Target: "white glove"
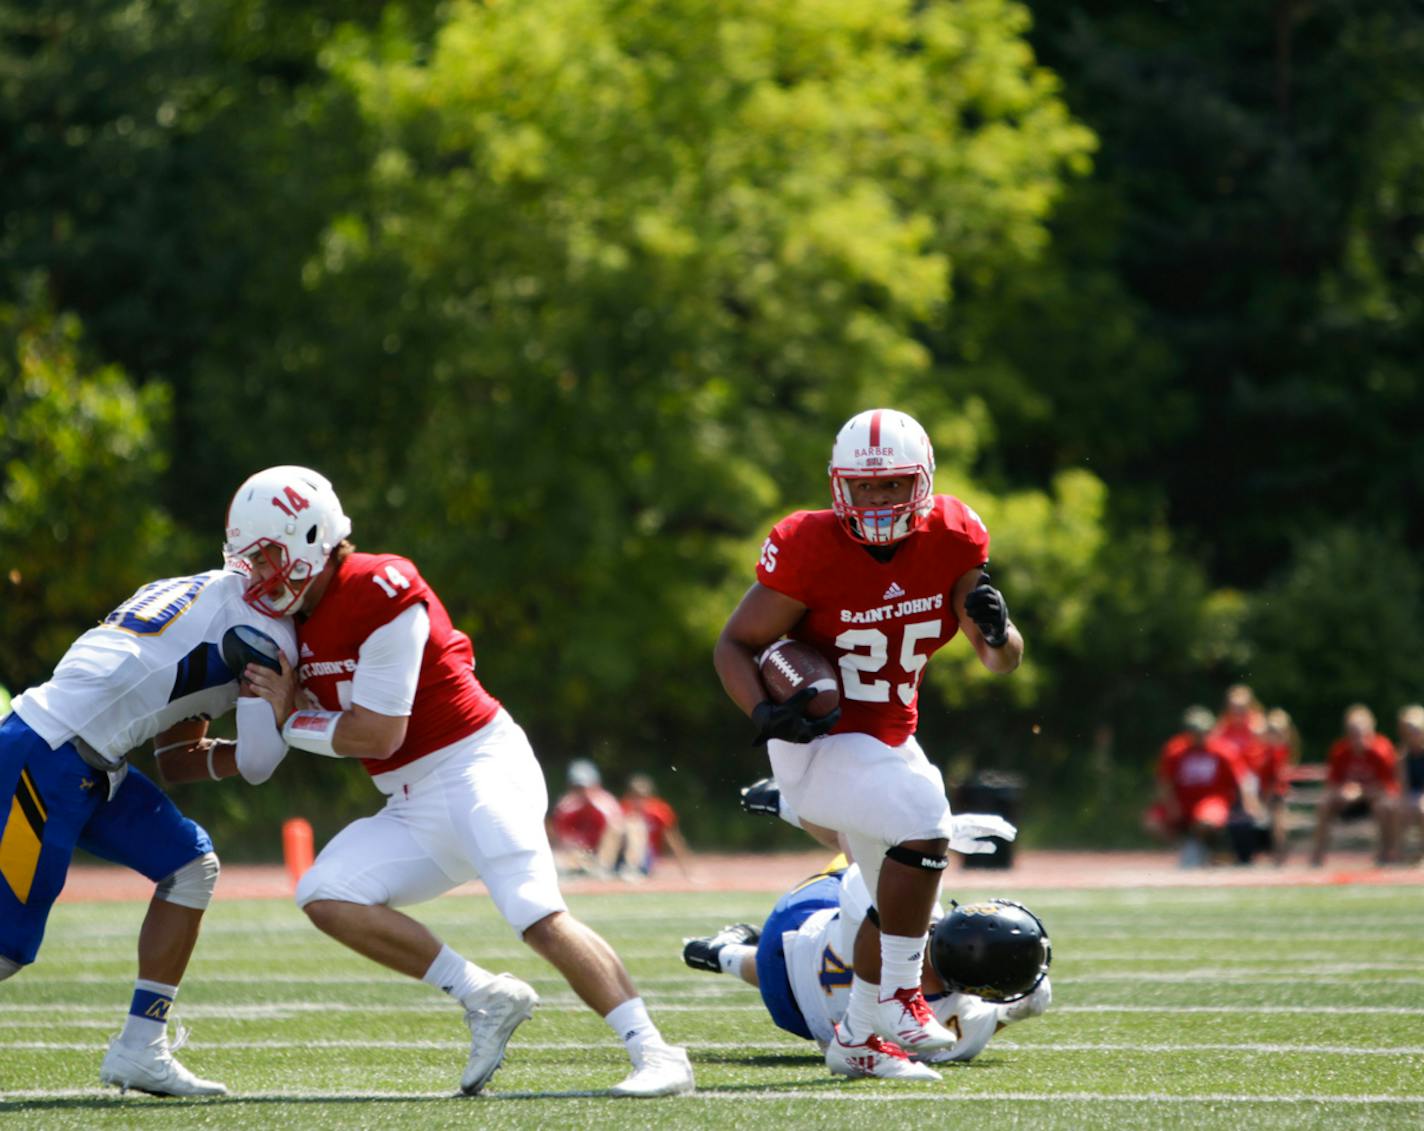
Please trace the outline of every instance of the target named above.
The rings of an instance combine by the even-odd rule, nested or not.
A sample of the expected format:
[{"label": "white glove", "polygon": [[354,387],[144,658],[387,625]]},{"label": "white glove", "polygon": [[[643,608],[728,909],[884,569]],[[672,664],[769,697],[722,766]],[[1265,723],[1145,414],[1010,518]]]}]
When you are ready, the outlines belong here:
[{"label": "white glove", "polygon": [[998,847],[996,843],[981,838],[996,837],[1006,841],[1014,840],[1017,833],[1016,827],[1003,818],[993,814],[969,813],[953,815],[953,829],[949,842],[949,849],[967,855],[991,853],[996,851]]}]

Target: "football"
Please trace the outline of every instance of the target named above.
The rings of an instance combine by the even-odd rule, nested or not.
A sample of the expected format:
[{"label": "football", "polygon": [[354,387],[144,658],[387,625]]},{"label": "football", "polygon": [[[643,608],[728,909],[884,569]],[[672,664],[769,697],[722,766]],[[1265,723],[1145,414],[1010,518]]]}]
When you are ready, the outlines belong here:
[{"label": "football", "polygon": [[766,649],[759,658],[760,675],[769,697],[774,702],[781,704],[806,687],[814,688],[818,692],[807,705],[805,713],[808,718],[820,718],[830,713],[839,704],[840,694],[836,672],[830,661],[809,645],[799,641],[784,639],[776,642]]},{"label": "football", "polygon": [[267,667],[274,671],[280,671],[279,646],[270,636],[249,625],[239,624],[228,629],[221,639],[221,650],[223,661],[235,678],[240,679],[244,670],[250,662]]}]

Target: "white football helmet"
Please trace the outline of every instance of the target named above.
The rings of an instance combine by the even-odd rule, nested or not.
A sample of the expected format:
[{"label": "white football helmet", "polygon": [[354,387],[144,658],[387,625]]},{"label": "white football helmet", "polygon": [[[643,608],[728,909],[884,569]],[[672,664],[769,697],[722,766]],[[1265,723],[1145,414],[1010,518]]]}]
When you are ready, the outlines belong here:
[{"label": "white football helmet", "polygon": [[[885,545],[899,541],[915,531],[933,507],[933,478],[935,467],[932,446],[926,431],[909,415],[892,409],[874,409],[857,414],[842,427],[835,440],[829,467],[833,508],[847,534],[858,541],[873,545]],[[908,501],[882,507],[858,507],[849,483],[866,478],[911,478],[913,487]]]},{"label": "white football helmet", "polygon": [[252,579],[244,595],[248,603],[267,616],[280,617],[295,611],[312,580],[323,570],[335,548],[351,533],[351,525],[328,479],[309,468],[286,465],[265,469],[249,477],[237,490],[229,507],[223,551],[226,567]]}]

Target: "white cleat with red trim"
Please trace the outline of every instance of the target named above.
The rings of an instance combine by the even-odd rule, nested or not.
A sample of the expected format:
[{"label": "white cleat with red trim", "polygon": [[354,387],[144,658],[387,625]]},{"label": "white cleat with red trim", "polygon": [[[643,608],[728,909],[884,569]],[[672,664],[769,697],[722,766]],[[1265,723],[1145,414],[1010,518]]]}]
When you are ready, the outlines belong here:
[{"label": "white cleat with red trim", "polygon": [[836,1026],[836,1036],[826,1048],[825,1058],[828,1067],[833,1074],[851,1077],[872,1077],[928,1081],[941,1079],[940,1074],[927,1066],[911,1061],[904,1050],[893,1043],[873,1034],[860,1043],[847,1043],[844,1023]]},{"label": "white cleat with red trim", "polygon": [[958,1039],[951,1030],[942,1025],[934,1015],[920,988],[916,986],[899,989],[892,997],[879,999],[876,1018],[876,1030],[880,1036],[896,1043],[909,1052],[917,1055],[952,1048]]}]

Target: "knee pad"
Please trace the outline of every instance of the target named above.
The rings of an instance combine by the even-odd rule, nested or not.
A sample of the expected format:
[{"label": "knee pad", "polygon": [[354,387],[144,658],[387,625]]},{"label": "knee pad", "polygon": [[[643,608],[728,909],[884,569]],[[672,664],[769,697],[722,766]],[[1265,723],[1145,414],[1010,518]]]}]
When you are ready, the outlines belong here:
[{"label": "knee pad", "polygon": [[156,890],[156,897],[177,905],[198,910],[205,910],[209,904],[220,872],[219,857],[209,851],[186,864],[161,881]]},{"label": "knee pad", "polygon": [[885,851],[886,858],[907,866],[915,867],[934,872],[942,872],[947,868],[948,860],[947,854],[933,855],[908,849],[901,845],[894,845]]},{"label": "knee pad", "polygon": [[22,965],[0,955],[0,981],[3,981],[17,973],[22,969]]}]

